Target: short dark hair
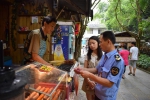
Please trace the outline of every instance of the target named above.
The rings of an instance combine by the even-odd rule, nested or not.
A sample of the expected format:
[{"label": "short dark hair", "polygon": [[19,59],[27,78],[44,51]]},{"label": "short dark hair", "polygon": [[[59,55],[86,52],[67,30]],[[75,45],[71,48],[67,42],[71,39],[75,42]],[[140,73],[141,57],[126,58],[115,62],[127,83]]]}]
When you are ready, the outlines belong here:
[{"label": "short dark hair", "polygon": [[127,45],[123,45],[121,46],[125,49],[127,49]]},{"label": "short dark hair", "polygon": [[136,43],[135,42],[131,42],[131,45],[132,43],[135,47]]},{"label": "short dark hair", "polygon": [[103,39],[106,40],[110,39],[109,40],[114,44],[115,44],[116,40],[114,33],[111,31],[105,31],[100,34],[103,35]]},{"label": "short dark hair", "polygon": [[42,26],[44,26],[44,22],[46,22],[48,24],[52,22],[57,22],[56,18],[52,16],[47,16],[43,18],[42,22]]}]

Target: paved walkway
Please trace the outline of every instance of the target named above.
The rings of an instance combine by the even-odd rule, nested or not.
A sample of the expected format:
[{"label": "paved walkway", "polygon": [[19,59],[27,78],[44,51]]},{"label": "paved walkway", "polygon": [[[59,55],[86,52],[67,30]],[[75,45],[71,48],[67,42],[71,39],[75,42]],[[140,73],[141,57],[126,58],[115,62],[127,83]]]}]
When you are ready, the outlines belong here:
[{"label": "paved walkway", "polygon": [[127,66],[126,77],[126,79],[122,79],[120,86],[118,95],[117,100],[150,100],[150,74],[149,74],[138,69],[137,68],[136,74],[135,76],[129,75],[127,75],[128,71],[129,73],[129,69]]},{"label": "paved walkway", "polygon": [[[127,66],[126,74],[125,76],[127,77],[124,79],[122,79],[119,90],[117,98],[117,100],[150,100],[150,74],[149,74],[138,69],[137,68],[136,74],[135,76],[129,75],[127,75],[128,71],[129,73],[129,69]],[[80,83],[78,96],[74,98],[76,99],[73,100],[86,100],[86,98],[85,94],[81,89],[82,84],[83,80],[83,79],[80,75]]]}]

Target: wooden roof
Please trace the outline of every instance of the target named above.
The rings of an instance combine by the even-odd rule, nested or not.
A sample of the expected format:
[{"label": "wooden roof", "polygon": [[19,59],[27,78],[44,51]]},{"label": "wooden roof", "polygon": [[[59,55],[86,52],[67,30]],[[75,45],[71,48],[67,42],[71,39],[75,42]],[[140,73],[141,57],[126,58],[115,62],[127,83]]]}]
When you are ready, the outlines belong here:
[{"label": "wooden roof", "polygon": [[55,16],[59,15],[60,13],[60,17],[58,18],[63,18],[67,20],[72,20],[73,18],[75,22],[80,22],[82,18],[83,16],[83,18],[86,17],[91,17],[92,20],[93,16],[93,10],[91,9],[92,5],[92,0],[47,0],[49,5],[50,5],[51,9],[53,9],[52,11],[52,15]]},{"label": "wooden roof", "polygon": [[116,37],[116,42],[120,43],[121,42],[126,42],[127,43],[132,42],[136,42],[135,38],[131,37]]},{"label": "wooden roof", "polygon": [[94,16],[92,14],[94,13],[91,13],[91,8],[92,4],[91,6],[92,0],[59,0],[59,7],[62,8],[65,6],[65,9],[63,10],[69,10],[67,11],[79,13],[86,16]]},{"label": "wooden roof", "polygon": [[125,32],[116,32],[114,33],[116,38],[116,42],[118,43],[123,42],[129,43],[130,42],[136,42],[135,38],[131,36],[128,32],[124,31]]},{"label": "wooden roof", "polygon": [[128,32],[124,31],[125,32],[116,32],[114,33],[116,37],[132,37]]}]

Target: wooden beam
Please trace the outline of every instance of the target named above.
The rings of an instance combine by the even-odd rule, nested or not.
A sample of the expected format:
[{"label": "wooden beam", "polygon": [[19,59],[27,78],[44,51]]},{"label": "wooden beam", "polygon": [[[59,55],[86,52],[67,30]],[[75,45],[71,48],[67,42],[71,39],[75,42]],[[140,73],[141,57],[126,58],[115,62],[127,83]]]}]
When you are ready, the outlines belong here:
[{"label": "wooden beam", "polygon": [[95,2],[93,3],[91,8],[94,9],[97,5],[97,3],[98,5],[101,0],[97,0],[99,1],[95,4]]},{"label": "wooden beam", "polygon": [[65,11],[63,9],[66,7],[64,6],[59,13],[56,18],[57,19],[58,19],[61,13]]},{"label": "wooden beam", "polygon": [[64,0],[71,5],[76,9],[77,9],[77,11],[82,13],[82,14],[86,15],[86,14],[80,7],[70,0]]},{"label": "wooden beam", "polygon": [[68,9],[64,9],[65,12],[71,12],[71,14],[81,14],[79,11],[79,13],[76,11],[75,11]]},{"label": "wooden beam", "polygon": [[[86,11],[88,11],[88,4],[86,4]],[[88,2],[88,0],[85,1]]]},{"label": "wooden beam", "polygon": [[5,5],[9,5],[13,4],[13,0],[0,0],[0,4]]},{"label": "wooden beam", "polygon": [[97,0],[93,0],[95,1],[92,3],[92,7],[94,5]]}]

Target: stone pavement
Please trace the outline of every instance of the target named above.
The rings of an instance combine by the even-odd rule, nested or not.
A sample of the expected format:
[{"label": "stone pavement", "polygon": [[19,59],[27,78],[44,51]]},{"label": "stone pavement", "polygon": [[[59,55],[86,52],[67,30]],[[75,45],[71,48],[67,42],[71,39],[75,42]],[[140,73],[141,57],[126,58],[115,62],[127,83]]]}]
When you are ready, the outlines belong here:
[{"label": "stone pavement", "polygon": [[[117,96],[117,100],[150,100],[150,74],[149,74],[138,69],[137,68],[136,74],[135,76],[129,75],[127,73],[129,72],[129,68],[127,66],[126,70],[126,75],[125,76],[126,78],[121,80],[121,82],[118,94]],[[80,75],[79,77],[79,83],[80,81],[78,96],[76,96],[74,100],[86,100],[86,96],[84,92],[83,92],[81,88],[83,80],[83,79]]]}]

